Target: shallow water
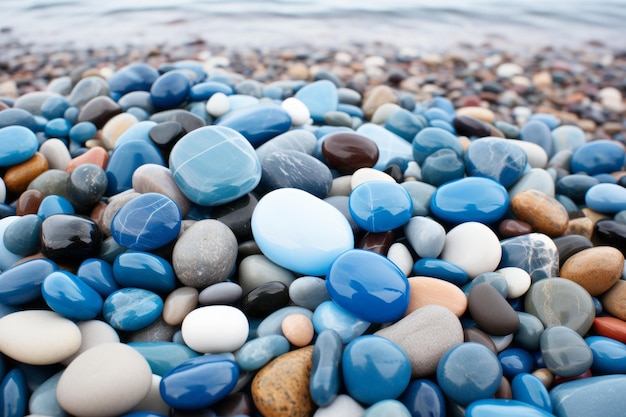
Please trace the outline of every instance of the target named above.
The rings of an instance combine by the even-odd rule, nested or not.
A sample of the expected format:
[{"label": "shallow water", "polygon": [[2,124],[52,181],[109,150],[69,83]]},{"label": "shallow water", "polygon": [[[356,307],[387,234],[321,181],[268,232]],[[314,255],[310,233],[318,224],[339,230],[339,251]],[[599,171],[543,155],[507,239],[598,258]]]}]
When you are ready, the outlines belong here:
[{"label": "shallow water", "polygon": [[554,45],[559,46],[575,46],[594,39],[616,49],[626,47],[626,38],[623,23],[626,19],[626,0],[550,0],[546,1],[528,0],[509,1],[491,0],[458,1],[450,0],[387,0],[383,1],[319,0],[242,0],[228,1],[206,0],[109,0],[105,1],[87,0],[3,0],[0,5],[0,38],[42,45],[63,45],[67,47],[158,44],[199,41],[229,46],[277,46],[303,43],[318,46],[330,46],[349,43],[369,43],[377,41],[438,51],[460,42],[478,44],[488,40],[504,46],[517,47]]}]

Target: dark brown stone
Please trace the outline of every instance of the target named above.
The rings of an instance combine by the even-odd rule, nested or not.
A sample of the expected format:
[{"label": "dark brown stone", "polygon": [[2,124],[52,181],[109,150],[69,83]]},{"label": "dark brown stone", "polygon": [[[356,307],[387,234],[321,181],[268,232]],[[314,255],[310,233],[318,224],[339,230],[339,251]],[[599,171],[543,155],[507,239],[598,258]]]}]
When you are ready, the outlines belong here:
[{"label": "dark brown stone", "polygon": [[512,391],[510,383],[506,377],[502,377],[500,385],[494,396],[495,398],[506,399],[511,399],[513,398],[512,393]]},{"label": "dark brown stone", "polygon": [[361,239],[357,245],[357,248],[367,250],[386,256],[389,249],[394,240],[394,231],[388,231],[384,232],[375,233],[369,232]]},{"label": "dark brown stone", "polygon": [[81,110],[78,116],[78,122],[89,121],[95,124],[98,129],[102,128],[106,122],[114,116],[122,112],[122,108],[108,96],[97,96],[87,102]]},{"label": "dark brown stone", "polygon": [[27,190],[21,194],[17,201],[16,210],[16,215],[21,216],[29,214],[37,214],[39,207],[41,203],[45,196],[38,190],[31,189],[33,190]]},{"label": "dark brown stone", "polygon": [[527,223],[523,221],[519,220],[509,219],[505,219],[499,224],[498,231],[502,238],[507,238],[519,236],[531,233],[533,228]]},{"label": "dark brown stone", "polygon": [[251,399],[246,393],[238,392],[228,396],[212,407],[212,408],[218,416],[228,417],[240,415],[251,415]]},{"label": "dark brown stone", "polygon": [[379,156],[379,151],[375,142],[359,134],[350,132],[337,132],[327,135],[322,143],[322,153],[330,166],[345,174],[351,174],[361,168],[372,168],[376,163]]},{"label": "dark brown stone", "polygon": [[482,330],[491,335],[498,336],[504,336],[516,331],[519,326],[519,318],[516,312],[501,294],[493,287],[486,283],[481,283],[474,286],[470,291],[468,299],[468,307],[471,315],[474,320]]},{"label": "dark brown stone", "polygon": [[456,131],[458,136],[479,137],[483,137],[490,136],[492,130],[490,125],[482,121],[469,116],[460,115],[453,118],[453,124]]},{"label": "dark brown stone", "polygon": [[463,331],[464,337],[464,342],[473,342],[478,343],[486,347],[491,350],[494,354],[498,354],[497,349],[493,341],[488,334],[481,330],[477,328],[470,327]]}]

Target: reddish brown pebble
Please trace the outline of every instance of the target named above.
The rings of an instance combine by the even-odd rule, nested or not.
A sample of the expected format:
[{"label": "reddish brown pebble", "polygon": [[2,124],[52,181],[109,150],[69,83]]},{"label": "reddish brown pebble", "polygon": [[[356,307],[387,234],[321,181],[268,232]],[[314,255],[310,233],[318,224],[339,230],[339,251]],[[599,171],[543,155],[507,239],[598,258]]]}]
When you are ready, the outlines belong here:
[{"label": "reddish brown pebble", "polygon": [[495,394],[494,395],[495,398],[506,399],[511,399],[513,398],[512,393],[512,391],[510,383],[506,377],[502,377],[501,382]]},{"label": "reddish brown pebble", "polygon": [[528,234],[532,232],[532,227],[527,223],[523,221],[519,220],[509,219],[505,219],[499,224],[498,231],[501,237],[504,238],[514,237],[523,235]]},{"label": "reddish brown pebble", "polygon": [[108,161],[108,153],[103,147],[97,146],[92,148],[83,154],[73,159],[66,165],[65,170],[66,172],[71,173],[74,169],[80,165],[89,163],[94,164],[98,166],[103,169],[105,169]]},{"label": "reddish brown pebble", "polygon": [[30,183],[32,181],[49,168],[48,161],[42,153],[36,152],[33,157],[26,161],[17,165],[13,166],[7,170],[4,176],[4,180],[7,190],[15,194],[19,194],[25,191]]},{"label": "reddish brown pebble", "polygon": [[253,379],[251,387],[252,399],[259,412],[265,417],[311,417],[316,407],[310,396],[309,388],[312,365],[312,358],[313,346],[308,346],[287,353],[276,358],[260,370]]},{"label": "reddish brown pebble", "polygon": [[307,316],[300,314],[291,314],[284,318],[281,325],[281,329],[286,339],[293,345],[299,347],[307,346],[312,341],[314,334],[314,330],[312,322]]},{"label": "reddish brown pebble", "polygon": [[567,211],[563,205],[557,200],[549,195],[537,190],[526,190],[517,194],[511,199],[510,206],[514,214],[521,220],[526,222],[537,232],[544,233],[550,236],[559,236],[564,234],[567,229],[569,218]]},{"label": "reddish brown pebble", "polygon": [[474,286],[470,291],[468,299],[468,307],[471,315],[481,329],[490,335],[501,336],[507,335],[517,330],[519,326],[519,318],[516,312],[502,295],[493,287],[486,283],[481,283]]},{"label": "reddish brown pebble", "polygon": [[356,246],[358,248],[370,251],[386,256],[388,252],[390,247],[394,240],[394,231],[388,231],[386,232],[382,232],[376,233],[370,232],[366,233],[364,237],[360,240]]},{"label": "reddish brown pebble", "polygon": [[322,143],[322,152],[326,160],[330,166],[345,174],[351,174],[361,168],[372,168],[376,163],[379,156],[379,149],[375,142],[359,134],[350,132],[336,132],[327,135]]},{"label": "reddish brown pebble", "polygon": [[593,321],[592,327],[597,334],[603,336],[626,343],[626,322],[622,320],[618,319],[614,317],[596,317]]},{"label": "reddish brown pebble", "polygon": [[601,296],[600,300],[605,311],[618,319],[626,321],[626,281],[622,280],[618,280],[611,288]]},{"label": "reddish brown pebble", "polygon": [[624,266],[624,257],[620,251],[612,247],[606,246],[600,246],[583,250],[571,256],[562,266],[560,272],[560,277],[569,279],[579,284],[588,291],[591,296],[597,296],[607,291],[621,278]]},{"label": "reddish brown pebble", "polygon": [[21,216],[29,214],[37,214],[39,207],[41,203],[45,196],[38,190],[32,189],[23,192],[20,196],[17,201],[16,210],[16,215]]},{"label": "reddish brown pebble", "polygon": [[464,338],[464,342],[473,342],[478,343],[490,349],[493,353],[497,355],[497,349],[493,341],[489,335],[483,331],[477,328],[470,327],[463,331]]},{"label": "reddish brown pebble", "polygon": [[408,279],[410,287],[410,295],[409,304],[405,316],[418,309],[427,305],[436,304],[447,308],[453,312],[457,317],[461,317],[467,309],[467,298],[461,289],[455,285],[447,281],[440,279],[428,277],[412,277]]}]

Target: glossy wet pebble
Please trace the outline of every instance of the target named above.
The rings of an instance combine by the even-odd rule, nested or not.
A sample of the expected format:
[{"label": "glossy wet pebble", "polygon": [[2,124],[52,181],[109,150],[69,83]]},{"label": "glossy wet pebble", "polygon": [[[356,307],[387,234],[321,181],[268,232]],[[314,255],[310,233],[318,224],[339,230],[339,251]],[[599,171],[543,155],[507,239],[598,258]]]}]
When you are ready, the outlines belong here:
[{"label": "glossy wet pebble", "polygon": [[547,328],[542,334],[540,340],[540,345],[541,353],[547,367],[553,374],[564,377],[572,377],[581,374],[590,368],[593,361],[592,351],[581,336],[573,330],[567,327],[558,325]]},{"label": "glossy wet pebble", "polygon": [[497,236],[490,228],[483,224],[478,222],[466,222],[455,227],[447,233],[445,243],[440,258],[459,267],[472,278],[485,272],[494,272],[502,258],[502,249]]},{"label": "glossy wet pebble", "polygon": [[185,344],[197,352],[208,353],[217,353],[232,352],[241,347],[245,342],[248,337],[249,331],[249,325],[248,320],[244,314],[239,309],[229,306],[219,306],[210,306],[200,307],[194,310],[186,316],[182,324],[182,336]]},{"label": "glossy wet pebble", "polygon": [[602,247],[596,247],[583,250],[571,256],[562,266],[560,272],[560,276],[571,280],[579,284],[588,291],[591,296],[597,296],[607,291],[621,278],[624,267],[624,257],[620,251],[611,247],[604,246]]}]

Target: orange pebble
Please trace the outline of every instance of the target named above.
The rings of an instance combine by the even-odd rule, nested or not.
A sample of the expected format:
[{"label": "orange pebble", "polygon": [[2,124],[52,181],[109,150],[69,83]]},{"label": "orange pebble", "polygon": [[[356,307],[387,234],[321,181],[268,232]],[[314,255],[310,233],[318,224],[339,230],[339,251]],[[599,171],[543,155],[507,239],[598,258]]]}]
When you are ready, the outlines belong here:
[{"label": "orange pebble", "polygon": [[611,338],[619,341],[626,344],[626,322],[617,318],[613,317],[596,317],[593,321],[592,327],[599,335]]},{"label": "orange pebble", "polygon": [[314,334],[314,330],[312,322],[307,316],[300,314],[290,314],[282,322],[281,327],[283,334],[292,345],[299,347],[307,346],[312,341]]},{"label": "orange pebble", "polygon": [[83,154],[72,159],[67,165],[65,169],[66,172],[71,173],[74,169],[80,165],[89,163],[94,164],[105,170],[108,160],[108,154],[106,150],[101,147],[97,146],[92,148]]}]

